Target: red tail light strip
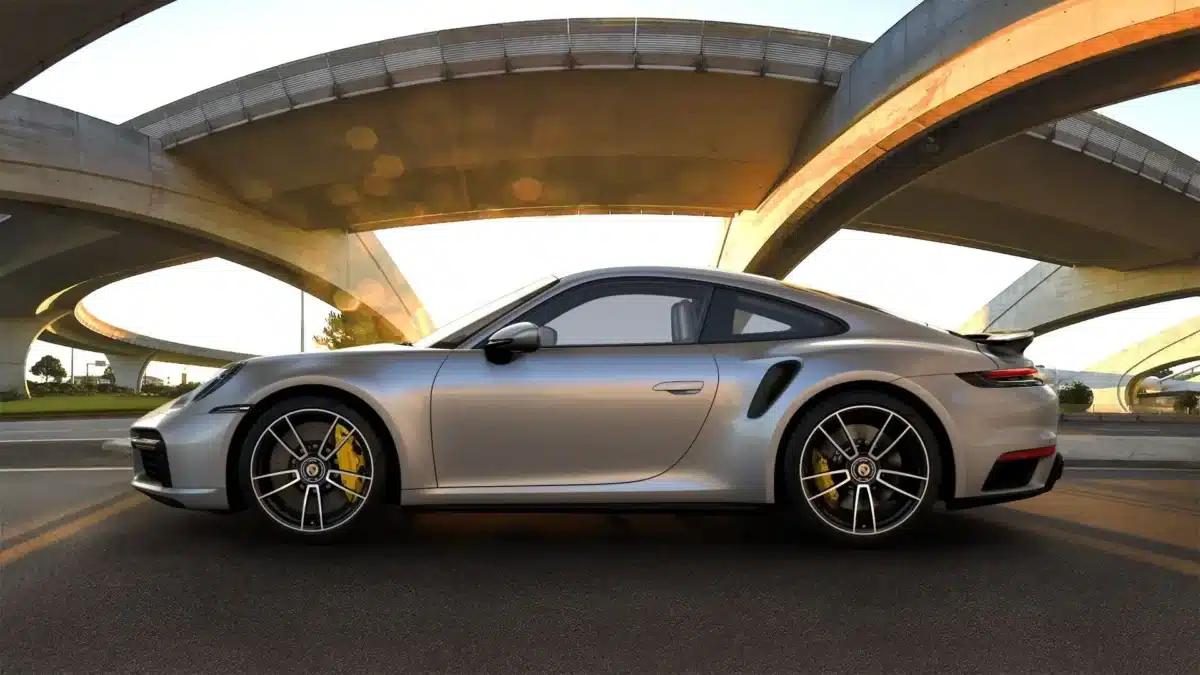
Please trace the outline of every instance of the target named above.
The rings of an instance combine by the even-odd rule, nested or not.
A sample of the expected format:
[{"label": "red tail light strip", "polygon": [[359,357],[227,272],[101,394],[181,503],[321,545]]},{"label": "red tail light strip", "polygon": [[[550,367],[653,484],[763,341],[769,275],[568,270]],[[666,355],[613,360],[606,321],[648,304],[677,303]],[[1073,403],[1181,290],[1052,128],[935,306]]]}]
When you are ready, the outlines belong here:
[{"label": "red tail light strip", "polygon": [[1051,456],[1056,453],[1056,446],[1048,446],[1046,447],[1009,452],[1002,455],[996,460],[999,462],[1042,458]]},{"label": "red tail light strip", "polygon": [[1034,377],[1038,372],[1037,368],[1017,368],[989,371],[981,374],[986,378],[990,380],[1001,380]]}]

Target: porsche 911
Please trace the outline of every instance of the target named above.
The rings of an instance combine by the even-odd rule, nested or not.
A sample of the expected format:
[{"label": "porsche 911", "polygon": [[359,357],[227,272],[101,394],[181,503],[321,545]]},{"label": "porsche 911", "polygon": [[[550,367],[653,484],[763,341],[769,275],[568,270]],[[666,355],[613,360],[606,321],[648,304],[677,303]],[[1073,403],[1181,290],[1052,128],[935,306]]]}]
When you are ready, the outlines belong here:
[{"label": "porsche 911", "polygon": [[774,510],[845,543],[892,539],[930,517],[935,504],[958,509],[1029,498],[1052,490],[1065,465],[1056,448],[1059,402],[1024,352],[1034,337],[1030,332],[961,335],[904,319],[857,301],[763,277],[702,269],[648,267],[602,269],[536,281],[445,325],[414,344],[387,344],[251,359],[230,365],[202,386],[139,419],[131,428],[135,490],[174,507],[227,513],[249,509],[284,534],[320,541],[342,538],[372,521],[387,504],[401,509],[610,511],[760,508]]}]

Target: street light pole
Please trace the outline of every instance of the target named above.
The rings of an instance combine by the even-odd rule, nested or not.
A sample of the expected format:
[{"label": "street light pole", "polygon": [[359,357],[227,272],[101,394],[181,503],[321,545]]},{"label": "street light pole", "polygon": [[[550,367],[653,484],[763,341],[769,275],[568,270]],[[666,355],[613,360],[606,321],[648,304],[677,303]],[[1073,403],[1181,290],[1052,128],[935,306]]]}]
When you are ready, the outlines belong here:
[{"label": "street light pole", "polygon": [[299,293],[300,297],[300,352],[305,352],[304,312],[305,308],[304,297],[304,292],[301,288]]}]

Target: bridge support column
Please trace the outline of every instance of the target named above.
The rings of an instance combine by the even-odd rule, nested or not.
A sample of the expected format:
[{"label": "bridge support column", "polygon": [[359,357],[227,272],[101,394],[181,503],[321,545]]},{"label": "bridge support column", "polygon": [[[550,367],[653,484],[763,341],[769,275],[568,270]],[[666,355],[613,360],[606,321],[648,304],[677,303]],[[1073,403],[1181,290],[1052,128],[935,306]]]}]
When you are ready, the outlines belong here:
[{"label": "bridge support column", "polygon": [[145,371],[151,360],[154,352],[149,352],[143,355],[105,354],[115,379],[115,386],[130,389],[136,393],[141,391],[142,381]]},{"label": "bridge support column", "polygon": [[32,376],[27,371],[26,366],[29,350],[33,342],[54,318],[35,317],[0,319],[0,393],[12,392],[23,398],[29,398],[27,379]]}]

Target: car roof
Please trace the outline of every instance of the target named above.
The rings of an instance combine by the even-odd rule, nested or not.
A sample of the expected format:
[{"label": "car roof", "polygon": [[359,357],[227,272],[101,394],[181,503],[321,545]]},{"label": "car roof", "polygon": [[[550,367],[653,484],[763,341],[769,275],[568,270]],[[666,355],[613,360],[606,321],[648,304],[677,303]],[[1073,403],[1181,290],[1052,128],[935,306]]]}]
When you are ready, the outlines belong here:
[{"label": "car roof", "polygon": [[659,277],[725,285],[766,294],[799,303],[833,315],[850,322],[856,331],[869,327],[871,332],[917,335],[926,338],[942,338],[945,331],[900,317],[866,303],[818,290],[795,285],[765,276],[707,268],[696,268],[665,266],[624,266],[593,269],[562,276],[560,282],[573,284],[596,280],[635,277]]},{"label": "car roof", "polygon": [[794,289],[772,278],[758,275],[707,268],[698,268],[667,266],[621,266],[594,269],[562,276],[560,281],[572,283],[610,278],[635,277],[660,277],[690,280],[736,286],[775,295],[789,295],[788,291]]}]

